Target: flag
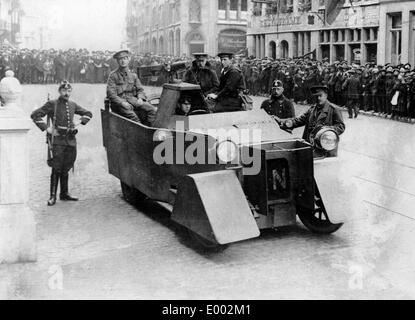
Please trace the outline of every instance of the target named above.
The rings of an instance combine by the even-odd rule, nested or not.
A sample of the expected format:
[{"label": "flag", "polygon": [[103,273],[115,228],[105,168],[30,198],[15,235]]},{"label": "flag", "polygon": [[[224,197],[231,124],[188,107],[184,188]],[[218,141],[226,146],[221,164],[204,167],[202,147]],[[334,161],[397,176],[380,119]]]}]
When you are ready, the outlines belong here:
[{"label": "flag", "polygon": [[345,1],[346,0],[325,0],[326,18],[326,22],[327,24],[331,24],[335,21],[344,5]]}]

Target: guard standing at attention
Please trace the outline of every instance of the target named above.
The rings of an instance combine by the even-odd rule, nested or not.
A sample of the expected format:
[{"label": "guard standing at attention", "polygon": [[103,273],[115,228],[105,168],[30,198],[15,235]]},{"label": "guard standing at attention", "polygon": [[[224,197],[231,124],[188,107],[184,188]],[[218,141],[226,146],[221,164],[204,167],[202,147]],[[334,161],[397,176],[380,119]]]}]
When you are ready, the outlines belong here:
[{"label": "guard standing at attention", "polygon": [[[68,188],[69,171],[73,168],[77,154],[77,148],[76,135],[78,131],[77,127],[81,124],[86,125],[92,117],[92,113],[69,99],[72,91],[72,87],[68,81],[63,81],[59,87],[59,98],[56,100],[50,100],[43,106],[32,113],[31,117],[35,124],[43,131],[47,130],[48,152],[48,165],[52,168],[52,172],[50,180],[50,198],[48,202],[48,206],[52,206],[56,204],[58,184],[60,180],[60,200],[65,201],[78,201],[78,199],[69,195]],[[79,120],[74,122],[74,114],[82,116]],[[44,117],[48,117],[48,124],[44,121]]]}]

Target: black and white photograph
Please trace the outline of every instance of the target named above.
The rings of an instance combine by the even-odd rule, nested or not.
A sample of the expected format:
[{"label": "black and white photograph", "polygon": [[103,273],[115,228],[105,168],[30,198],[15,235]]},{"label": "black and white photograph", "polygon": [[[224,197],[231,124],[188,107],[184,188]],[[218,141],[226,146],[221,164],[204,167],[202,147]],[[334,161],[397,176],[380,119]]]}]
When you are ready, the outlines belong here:
[{"label": "black and white photograph", "polygon": [[[415,300],[415,0],[0,0],[0,300],[106,300],[165,301],[153,309],[153,319],[225,318],[255,316],[254,301],[323,300]],[[197,301],[211,301],[193,307]]]}]

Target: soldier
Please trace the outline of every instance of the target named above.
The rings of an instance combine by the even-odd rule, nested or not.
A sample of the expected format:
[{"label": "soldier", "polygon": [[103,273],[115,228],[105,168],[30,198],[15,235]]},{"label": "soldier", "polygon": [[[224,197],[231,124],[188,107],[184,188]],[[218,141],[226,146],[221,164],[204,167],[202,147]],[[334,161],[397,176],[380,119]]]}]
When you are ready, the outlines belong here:
[{"label": "soldier", "polygon": [[275,80],[272,86],[270,99],[264,101],[261,106],[261,109],[264,109],[268,114],[272,116],[276,116],[281,119],[294,118],[295,116],[295,110],[292,102],[284,96],[284,86],[281,80]]},{"label": "soldier", "polygon": [[192,66],[187,70],[183,78],[183,82],[191,83],[200,85],[203,93],[206,96],[217,91],[219,87],[219,81],[216,72],[211,69],[211,65],[207,60],[209,54],[203,53],[194,53],[195,60],[192,62]]},{"label": "soldier", "polygon": [[[76,142],[77,127],[81,124],[86,125],[92,117],[92,113],[81,107],[69,99],[72,91],[71,85],[67,81],[63,81],[59,87],[59,93],[60,97],[56,100],[49,101],[43,106],[32,113],[31,117],[35,124],[43,131],[47,130],[48,138],[48,144],[50,149],[48,164],[52,167],[52,171],[50,183],[50,198],[48,202],[48,206],[56,205],[57,189],[60,180],[60,200],[65,201],[78,201],[78,199],[69,195],[68,190],[68,173],[73,168],[76,158],[77,153]],[[46,115],[52,122],[50,128],[43,119]],[[82,116],[79,121],[74,122],[74,114]]]},{"label": "soldier", "polygon": [[360,79],[360,75],[357,75],[355,70],[350,70],[349,73],[351,77],[347,79],[343,85],[343,89],[346,93],[347,101],[347,107],[350,119],[353,118],[353,111],[354,113],[354,117],[357,118],[359,113],[360,103],[360,95],[362,91],[362,87]]},{"label": "soldier", "polygon": [[311,89],[312,94],[317,97],[318,103],[314,105],[305,113],[299,117],[291,120],[286,120],[281,122],[280,125],[282,129],[292,129],[305,126],[305,129],[302,138],[314,146],[314,136],[324,127],[330,127],[340,136],[345,130],[345,126],[341,112],[335,105],[328,101],[328,87],[324,86],[316,86]]},{"label": "soldier", "polygon": [[221,53],[218,55],[221,59],[223,69],[221,73],[220,84],[217,93],[212,93],[207,96],[210,99],[218,101],[212,111],[215,113],[239,111],[243,111],[242,106],[242,100],[239,95],[241,91],[245,89],[243,77],[241,71],[232,65],[233,53]]},{"label": "soldier", "polygon": [[110,74],[107,85],[107,95],[111,103],[111,107],[112,111],[121,115],[135,122],[141,122],[140,118],[144,120],[147,124],[151,126],[155,119],[157,108],[152,105],[148,102],[140,81],[136,73],[131,72],[128,68],[130,58],[128,49],[118,52],[112,57],[117,60],[119,67]]}]

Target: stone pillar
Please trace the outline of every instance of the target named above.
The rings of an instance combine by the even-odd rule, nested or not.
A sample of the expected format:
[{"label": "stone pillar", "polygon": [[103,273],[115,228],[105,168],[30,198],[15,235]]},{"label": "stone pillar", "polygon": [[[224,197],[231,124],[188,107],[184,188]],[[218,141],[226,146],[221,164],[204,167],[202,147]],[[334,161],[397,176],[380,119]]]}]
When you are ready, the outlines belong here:
[{"label": "stone pillar", "polygon": [[250,35],[248,35],[247,38],[247,44],[248,52],[248,56],[255,55],[254,53],[255,49],[255,43],[254,36]]},{"label": "stone pillar", "polygon": [[14,76],[13,71],[8,71],[5,78],[0,81],[0,95],[5,103],[4,107],[0,107],[0,263],[7,263],[30,262],[36,261],[36,227],[33,213],[28,206],[29,168],[28,132],[32,123],[19,107],[22,90],[20,83]]},{"label": "stone pillar", "polygon": [[298,56],[303,56],[304,54],[304,34],[303,32],[299,32],[298,35]]},{"label": "stone pillar", "polygon": [[256,47],[255,52],[255,57],[259,59],[260,57],[261,59],[260,54],[260,37],[261,36],[257,35],[255,37],[255,43]]},{"label": "stone pillar", "polygon": [[263,55],[264,45],[263,40],[263,36],[261,35],[259,35],[259,41],[260,45],[259,48],[260,46],[259,51],[259,57],[261,60],[264,56]]},{"label": "stone pillar", "polygon": [[262,58],[265,58],[266,56],[266,46],[265,39],[265,35],[262,35],[261,40],[262,38]]}]

